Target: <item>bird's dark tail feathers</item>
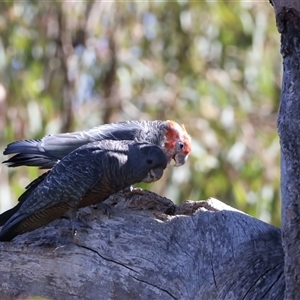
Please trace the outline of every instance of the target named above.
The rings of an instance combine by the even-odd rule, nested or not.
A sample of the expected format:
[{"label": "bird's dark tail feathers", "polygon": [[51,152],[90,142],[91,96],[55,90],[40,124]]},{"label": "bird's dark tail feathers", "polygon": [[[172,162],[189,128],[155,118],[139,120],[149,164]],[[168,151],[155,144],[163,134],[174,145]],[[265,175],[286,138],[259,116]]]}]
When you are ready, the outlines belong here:
[{"label": "bird's dark tail feathers", "polygon": [[0,215],[0,226],[2,226],[17,212],[20,207],[22,203],[21,202],[19,203],[14,207],[9,210],[8,210],[4,212]]},{"label": "bird's dark tail feathers", "polygon": [[0,242],[5,242],[10,241],[19,234],[15,231],[15,228],[17,228],[19,224],[20,223],[16,223],[7,230],[3,232],[1,230],[0,235]]},{"label": "bird's dark tail feathers", "polygon": [[37,139],[38,140],[29,139],[31,140],[22,140],[10,143],[11,144],[8,144],[3,153],[5,155],[18,153],[31,154],[38,154],[40,153],[38,149],[37,148],[37,144],[41,141]]},{"label": "bird's dark tail feathers", "polygon": [[27,166],[38,166],[42,169],[52,168],[55,163],[52,157],[48,157],[41,152],[37,147],[37,145],[41,140],[23,140],[17,141],[9,144],[6,148],[3,153],[4,155],[13,154],[17,154],[2,163],[8,164],[8,167],[17,167],[26,165]]}]

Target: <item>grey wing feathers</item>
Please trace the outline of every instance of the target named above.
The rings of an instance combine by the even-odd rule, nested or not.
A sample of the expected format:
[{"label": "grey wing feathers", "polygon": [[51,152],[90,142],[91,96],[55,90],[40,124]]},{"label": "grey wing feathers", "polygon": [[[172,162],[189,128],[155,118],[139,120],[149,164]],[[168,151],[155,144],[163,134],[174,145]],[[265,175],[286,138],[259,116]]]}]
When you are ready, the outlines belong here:
[{"label": "grey wing feathers", "polygon": [[[19,208],[8,221],[8,223],[3,227],[2,232],[6,232],[10,228],[24,219],[35,213],[56,205],[60,203],[68,203],[71,208],[73,204],[76,208],[76,201],[79,201],[89,188],[94,185],[101,175],[101,168],[95,161],[92,149],[82,149],[79,151],[74,151],[63,160],[47,175],[41,175],[47,177],[37,186],[29,186],[29,190],[24,193],[28,193],[27,197],[23,196],[21,202],[17,205]],[[101,161],[98,158],[97,161]]]},{"label": "grey wing feathers", "polygon": [[0,226],[2,226],[18,211],[22,204],[32,193],[47,176],[50,172],[50,171],[47,172],[41,175],[33,181],[26,187],[26,191],[20,196],[18,200],[18,204],[9,210],[6,211],[0,215]]},{"label": "grey wing feathers", "polygon": [[149,127],[158,126],[162,121],[128,121],[122,122],[101,125],[85,131],[81,131],[70,133],[66,133],[50,135],[44,137],[40,140],[29,140],[19,141],[9,144],[3,154],[17,154],[4,162],[10,167],[16,167],[24,165],[31,166],[37,166],[43,169],[51,168],[60,160],[72,151],[81,146],[90,142],[110,139],[111,140],[133,140],[144,141],[147,135]]}]

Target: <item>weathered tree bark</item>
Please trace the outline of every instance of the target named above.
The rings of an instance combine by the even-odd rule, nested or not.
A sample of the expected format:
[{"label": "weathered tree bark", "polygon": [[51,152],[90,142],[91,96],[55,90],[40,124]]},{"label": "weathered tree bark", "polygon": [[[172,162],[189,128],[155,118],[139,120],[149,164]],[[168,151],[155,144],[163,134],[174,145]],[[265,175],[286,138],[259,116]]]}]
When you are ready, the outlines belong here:
[{"label": "weathered tree bark", "polygon": [[276,20],[278,29],[281,34],[281,52],[283,59],[283,76],[281,100],[280,109],[278,119],[278,130],[280,138],[281,150],[281,186],[282,208],[282,241],[285,257],[285,265],[284,269],[286,281],[286,288],[285,299],[300,299],[300,240],[299,236],[300,230],[300,92],[300,74],[299,70],[300,66],[300,1],[286,0],[271,0],[275,10]]},{"label": "weathered tree bark", "polygon": [[57,220],[45,227],[17,237],[14,241],[0,244],[0,299],[13,299],[39,295],[54,299],[235,299],[283,299],[285,286],[283,271],[284,264],[280,230],[228,206],[215,199],[197,202],[188,201],[177,207],[170,200],[149,192],[134,191],[126,193],[120,193],[109,198],[106,202],[114,207],[111,218],[92,208],[81,209],[80,218],[82,224],[73,243],[69,220],[65,219]]}]

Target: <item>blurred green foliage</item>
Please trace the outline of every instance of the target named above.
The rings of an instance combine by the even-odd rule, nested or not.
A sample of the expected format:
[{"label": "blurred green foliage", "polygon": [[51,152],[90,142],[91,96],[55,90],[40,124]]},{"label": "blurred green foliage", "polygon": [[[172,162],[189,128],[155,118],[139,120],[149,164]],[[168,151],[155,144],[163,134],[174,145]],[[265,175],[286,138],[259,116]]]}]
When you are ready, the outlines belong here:
[{"label": "blurred green foliage", "polygon": [[[193,151],[186,166],[178,168],[169,168],[160,182],[144,186],[179,203],[186,199],[198,200],[214,197],[267,222],[280,226],[279,169],[279,145],[276,127],[277,112],[280,94],[281,72],[281,58],[279,52],[279,40],[272,8],[267,2],[187,1],[178,2],[162,1],[125,2],[87,1],[77,2],[61,1],[4,1],[0,3],[0,124],[1,128],[0,145],[3,150],[7,143],[20,139],[39,138],[46,134],[86,129],[103,123],[132,119],[172,119],[185,125],[193,140]],[[1,212],[14,204],[26,185],[41,172],[37,169],[24,167],[12,170],[2,165],[0,169],[0,186]]]}]

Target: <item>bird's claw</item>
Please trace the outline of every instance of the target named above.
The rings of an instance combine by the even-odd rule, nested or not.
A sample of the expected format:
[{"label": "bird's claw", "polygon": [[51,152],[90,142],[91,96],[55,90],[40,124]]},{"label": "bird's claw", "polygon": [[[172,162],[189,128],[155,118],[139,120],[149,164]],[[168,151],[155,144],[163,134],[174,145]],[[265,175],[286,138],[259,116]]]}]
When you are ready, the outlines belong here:
[{"label": "bird's claw", "polygon": [[133,194],[137,194],[140,195],[144,194],[144,190],[141,188],[138,187],[131,190],[132,195]]},{"label": "bird's claw", "polygon": [[101,210],[103,214],[107,215],[109,219],[112,214],[113,209],[112,208],[109,204],[101,202],[102,203],[97,203],[96,206],[96,208]]}]

